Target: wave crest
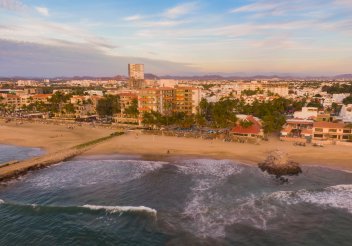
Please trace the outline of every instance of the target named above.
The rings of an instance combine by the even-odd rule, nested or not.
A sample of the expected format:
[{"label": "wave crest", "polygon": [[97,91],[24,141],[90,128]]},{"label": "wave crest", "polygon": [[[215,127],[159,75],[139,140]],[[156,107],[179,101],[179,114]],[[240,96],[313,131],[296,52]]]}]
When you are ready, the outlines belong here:
[{"label": "wave crest", "polygon": [[91,205],[87,204],[81,207],[86,208],[87,208],[91,210],[104,210],[111,213],[115,213],[132,212],[147,213],[156,216],[157,212],[156,210],[148,207],[142,206],[107,206]]},{"label": "wave crest", "polygon": [[347,210],[350,213],[352,213],[352,184],[344,184],[342,185],[330,186],[325,188],[321,190],[315,190],[313,191],[304,189],[296,191],[280,191],[272,193],[266,197],[271,198],[284,202],[288,204],[296,204],[304,202],[328,207],[343,209]]}]

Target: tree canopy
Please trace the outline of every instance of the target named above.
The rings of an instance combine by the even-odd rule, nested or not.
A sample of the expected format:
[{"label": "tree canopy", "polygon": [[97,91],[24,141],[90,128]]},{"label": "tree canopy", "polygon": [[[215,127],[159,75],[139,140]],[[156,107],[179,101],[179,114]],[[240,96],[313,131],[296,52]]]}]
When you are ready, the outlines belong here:
[{"label": "tree canopy", "polygon": [[115,114],[121,112],[120,104],[119,100],[119,96],[111,95],[107,95],[98,101],[96,109],[100,117],[111,117]]},{"label": "tree canopy", "polygon": [[347,97],[344,99],[343,98],[343,102],[346,106],[348,104],[352,104],[352,93],[351,95]]}]

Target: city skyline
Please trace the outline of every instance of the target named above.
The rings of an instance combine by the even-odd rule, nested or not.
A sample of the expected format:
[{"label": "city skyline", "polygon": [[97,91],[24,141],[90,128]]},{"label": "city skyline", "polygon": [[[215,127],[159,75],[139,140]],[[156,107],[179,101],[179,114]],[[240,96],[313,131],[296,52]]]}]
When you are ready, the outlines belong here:
[{"label": "city skyline", "polygon": [[347,0],[273,1],[269,0],[255,1],[232,1],[228,0],[216,1],[150,1],[146,3],[142,1],[77,1],[73,3],[69,1],[20,0],[0,0],[0,76],[68,76],[81,75],[100,76],[127,75],[126,63],[145,63],[147,73],[154,73],[160,75],[244,74],[248,75],[281,73],[303,75],[330,75],[351,73],[350,66],[352,62],[352,45],[349,41],[351,37],[352,18],[349,13],[352,9],[352,2]]}]

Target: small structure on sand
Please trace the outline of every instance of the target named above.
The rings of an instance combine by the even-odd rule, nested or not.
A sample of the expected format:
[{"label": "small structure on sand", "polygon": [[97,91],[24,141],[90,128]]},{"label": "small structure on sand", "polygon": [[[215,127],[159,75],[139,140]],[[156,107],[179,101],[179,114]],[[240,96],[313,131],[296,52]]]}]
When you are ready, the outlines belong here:
[{"label": "small structure on sand", "polygon": [[288,159],[288,155],[284,152],[279,150],[275,150],[269,154],[265,161],[258,164],[258,166],[264,173],[265,171],[268,173],[277,176],[275,177],[279,179],[282,181],[286,182],[289,181],[281,176],[289,175],[288,176],[298,175],[303,172],[298,163],[295,162]]}]

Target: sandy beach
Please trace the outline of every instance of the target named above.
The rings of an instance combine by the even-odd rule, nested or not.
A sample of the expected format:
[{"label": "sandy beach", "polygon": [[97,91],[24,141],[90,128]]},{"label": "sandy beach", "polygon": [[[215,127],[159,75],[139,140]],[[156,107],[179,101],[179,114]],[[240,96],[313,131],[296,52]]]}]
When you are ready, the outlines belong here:
[{"label": "sandy beach", "polygon": [[201,156],[205,156],[217,159],[231,159],[240,161],[247,164],[255,164],[264,160],[269,152],[277,149],[282,150],[288,153],[291,159],[305,165],[318,165],[347,170],[352,170],[352,151],[351,147],[345,146],[334,146],[314,147],[309,145],[305,147],[298,146],[294,146],[293,143],[279,141],[278,139],[272,138],[267,142],[263,141],[260,145],[224,142],[220,140],[208,140],[185,138],[162,136],[157,136],[138,134],[134,132],[130,132],[101,144],[84,153],[84,155],[126,154],[157,155],[180,156],[184,155]]},{"label": "sandy beach", "polygon": [[4,121],[0,119],[0,144],[6,144],[17,145],[27,147],[36,147],[44,149],[47,153],[56,152],[62,149],[66,149],[76,145],[102,137],[106,136],[116,131],[112,129],[99,128],[95,128],[87,126],[77,126],[72,129],[63,124],[55,124],[51,123],[49,124],[37,123],[23,122],[23,124],[19,124],[15,122],[4,123]]},{"label": "sandy beach", "polygon": [[[288,153],[291,159],[305,165],[318,165],[347,170],[352,170],[352,148],[347,146],[334,146],[314,147],[309,145],[305,147],[295,146],[291,143],[287,142],[282,142],[275,138],[271,138],[268,142],[263,141],[260,145],[224,142],[219,140],[208,140],[185,138],[161,136],[146,135],[136,132],[129,132],[126,134],[99,144],[84,153],[84,155],[132,154],[144,155],[187,156],[201,156],[219,159],[231,159],[243,162],[249,164],[256,164],[264,159],[270,151],[279,149]],[[0,122],[0,143],[42,148],[48,153],[52,153],[95,139],[108,135],[117,130],[101,128],[96,128],[85,126],[78,126],[73,129],[69,129],[64,125],[33,123],[26,122],[20,125],[13,123],[8,123]]]}]

